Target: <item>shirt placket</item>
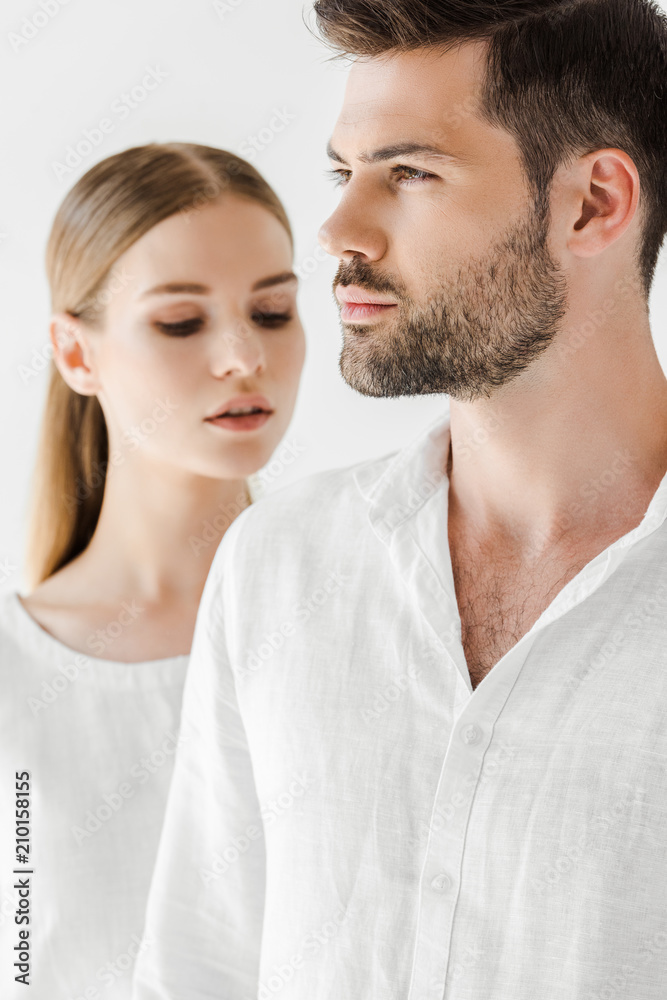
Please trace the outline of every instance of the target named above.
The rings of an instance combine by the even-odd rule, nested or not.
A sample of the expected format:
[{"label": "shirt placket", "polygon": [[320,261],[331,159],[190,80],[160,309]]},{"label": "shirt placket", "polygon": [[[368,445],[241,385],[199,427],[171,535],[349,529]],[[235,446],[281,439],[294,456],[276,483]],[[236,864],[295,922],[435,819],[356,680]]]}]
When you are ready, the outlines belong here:
[{"label": "shirt placket", "polygon": [[[409,1000],[455,1000],[456,969],[465,962],[465,956],[451,955],[452,931],[460,888],[467,829],[476,793],[486,767],[511,766],[512,755],[520,746],[507,746],[494,738],[494,727],[509,698],[538,634],[596,590],[618,564],[624,553],[607,550],[593,560],[556,598],[527,634],[499,660],[474,691],[462,681],[458,686],[454,720],[435,795],[419,889],[418,919]],[[423,613],[433,618],[434,628],[441,629],[443,624],[438,617],[440,605],[432,603],[433,591],[428,587],[422,605]],[[443,593],[449,593],[448,578],[444,573]],[[413,554],[412,576],[417,572],[414,565],[417,556]],[[453,659],[451,645],[446,653]],[[473,952],[478,943],[471,941]]]},{"label": "shirt placket", "polygon": [[451,955],[452,930],[460,888],[467,829],[477,789],[486,768],[510,766],[515,748],[494,739],[494,727],[508,699],[539,632],[593,592],[609,574],[613,565],[609,551],[600,554],[560,593],[530,631],[502,657],[473,692],[461,640],[460,623],[446,532],[447,484],[410,518],[389,527],[385,538],[395,566],[415,600],[415,605],[442,645],[443,669],[449,667],[454,683],[453,722],[433,804],[419,890],[418,919],[409,1000],[453,1000],[457,967],[466,961],[466,956]]},{"label": "shirt placket", "polygon": [[[456,970],[464,956],[451,955],[452,932],[460,889],[466,834],[476,793],[487,762],[511,761],[513,749],[494,739],[494,728],[539,633],[595,591],[623,560],[632,543],[652,531],[664,518],[663,510],[652,509],[639,528],[598,555],[562,590],[525,636],[504,655],[473,692],[461,639],[460,622],[447,537],[448,482],[445,477],[439,490],[408,516],[388,516],[380,501],[370,518],[375,531],[390,549],[393,564],[414,598],[416,606],[442,647],[443,669],[448,665],[455,679],[452,709],[453,723],[436,790],[419,887],[418,919],[408,1000],[455,1000]],[[662,500],[656,496],[653,508]],[[661,490],[667,489],[667,476]]]},{"label": "shirt placket", "polygon": [[442,1000],[450,961],[450,945],[467,827],[476,789],[488,754],[506,760],[511,758],[511,749],[493,743],[493,728],[536,637],[536,633],[529,633],[503,657],[473,693],[461,640],[460,623],[446,533],[447,497],[445,483],[441,490],[410,517],[396,524],[384,520],[384,540],[389,548],[394,566],[403,579],[420,613],[440,643],[443,659],[442,670],[448,669],[453,680],[453,703],[450,709],[443,708],[443,716],[453,721],[433,803],[420,885],[419,916],[409,1000]]},{"label": "shirt placket", "polygon": [[419,889],[419,913],[411,984],[407,1000],[444,1000],[448,972],[463,956],[451,956],[452,931],[460,885],[467,830],[475,795],[485,766],[501,767],[511,762],[514,749],[494,739],[494,727],[535,640],[536,634],[526,636],[502,658],[493,670],[466,700],[452,727],[435,795]]}]

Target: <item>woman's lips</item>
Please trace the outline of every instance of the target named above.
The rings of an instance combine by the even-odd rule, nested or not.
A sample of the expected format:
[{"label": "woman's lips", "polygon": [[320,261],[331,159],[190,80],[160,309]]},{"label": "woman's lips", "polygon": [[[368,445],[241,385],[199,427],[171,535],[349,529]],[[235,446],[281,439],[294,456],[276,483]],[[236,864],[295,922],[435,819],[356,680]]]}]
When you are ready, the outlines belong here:
[{"label": "woman's lips", "polygon": [[345,301],[341,303],[340,314],[342,320],[348,322],[357,322],[378,317],[395,308],[396,304],[360,303]]},{"label": "woman's lips", "polygon": [[260,413],[236,416],[222,416],[214,418],[209,418],[206,422],[222,428],[234,431],[252,431],[258,429],[264,425],[272,415],[272,412],[262,412]]}]

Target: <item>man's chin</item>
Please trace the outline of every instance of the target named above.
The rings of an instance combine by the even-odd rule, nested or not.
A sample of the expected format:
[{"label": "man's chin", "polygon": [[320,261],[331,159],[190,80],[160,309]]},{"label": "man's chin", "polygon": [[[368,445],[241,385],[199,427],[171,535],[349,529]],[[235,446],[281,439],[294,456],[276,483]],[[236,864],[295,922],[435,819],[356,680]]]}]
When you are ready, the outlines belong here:
[{"label": "man's chin", "polygon": [[397,368],[396,364],[391,359],[384,365],[380,360],[360,357],[358,351],[351,352],[344,349],[339,360],[339,369],[344,380],[352,389],[365,396],[377,398],[393,398],[406,397],[440,391],[431,389],[419,383],[418,379],[405,379],[405,372]]},{"label": "man's chin", "polygon": [[441,379],[428,381],[423,379],[423,372],[415,372],[411,378],[407,371],[396,364],[396,359],[390,359],[384,364],[377,359],[361,358],[358,351],[351,352],[344,349],[339,360],[339,370],[344,380],[353,390],[367,397],[382,398],[401,398],[425,395],[442,395],[461,402],[473,402],[482,398],[489,399],[497,389],[488,385],[474,384],[468,382],[457,382],[451,378],[442,377]]},{"label": "man's chin", "polygon": [[365,396],[380,398],[394,395],[391,391],[385,374],[377,370],[377,367],[357,358],[351,358],[343,350],[339,363],[339,369],[344,380],[353,390]]}]

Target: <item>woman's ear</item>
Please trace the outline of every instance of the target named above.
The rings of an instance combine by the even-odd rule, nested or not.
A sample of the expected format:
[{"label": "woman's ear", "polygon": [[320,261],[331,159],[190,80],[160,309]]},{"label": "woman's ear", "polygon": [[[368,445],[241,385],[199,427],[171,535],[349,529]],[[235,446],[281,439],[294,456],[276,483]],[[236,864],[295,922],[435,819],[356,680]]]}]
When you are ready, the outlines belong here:
[{"label": "woman's ear", "polygon": [[80,319],[65,312],[52,314],[49,330],[53,351],[53,359],[61,375],[70,388],[82,395],[96,395],[99,389],[99,384],[96,373],[93,353],[87,329]]}]

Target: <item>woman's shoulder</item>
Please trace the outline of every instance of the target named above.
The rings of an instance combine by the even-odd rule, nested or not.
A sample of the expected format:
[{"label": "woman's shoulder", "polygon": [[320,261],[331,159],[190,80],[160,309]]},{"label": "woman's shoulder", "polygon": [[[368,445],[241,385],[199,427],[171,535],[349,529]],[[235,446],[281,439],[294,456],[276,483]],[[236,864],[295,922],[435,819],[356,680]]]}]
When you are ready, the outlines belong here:
[{"label": "woman's shoulder", "polygon": [[0,659],[6,662],[11,659],[23,666],[51,668],[71,663],[80,668],[94,665],[117,678],[136,671],[138,684],[148,683],[154,666],[158,674],[170,684],[184,673],[190,653],[170,654],[161,650],[154,655],[140,655],[144,645],[127,641],[143,610],[135,601],[128,600],[103,611],[93,602],[69,600],[62,590],[45,581],[27,595],[14,590],[0,596]]},{"label": "woman's shoulder", "polygon": [[[15,593],[13,603],[10,599],[8,611],[13,612],[12,622],[25,641],[24,645],[35,650],[46,650],[50,655],[57,646],[77,653],[77,640],[72,641],[73,630],[72,625],[77,622],[76,605],[64,595],[58,580],[51,578],[44,581],[28,594]],[[79,650],[81,655],[91,655]]]},{"label": "woman's shoulder", "polygon": [[28,665],[35,666],[53,664],[59,643],[49,631],[49,623],[58,609],[42,597],[41,593],[22,594],[16,588],[0,593],[0,660],[5,668],[11,665],[21,667],[23,672]]},{"label": "woman's shoulder", "polygon": [[189,657],[181,655],[137,662],[127,662],[114,658],[113,643],[103,645],[101,654],[85,653],[70,647],[49,633],[32,615],[38,603],[32,593],[27,599],[16,591],[0,594],[0,746],[19,740],[22,745],[47,746],[48,740],[68,731],[79,732],[100,726],[116,731],[127,725],[138,732],[147,726],[157,726],[162,717],[178,718]]},{"label": "woman's shoulder", "polygon": [[23,605],[19,591],[14,588],[0,592],[0,688],[2,692],[1,700],[9,712],[16,711],[18,705],[22,704],[24,691],[34,686],[35,682],[49,666],[50,660],[47,648],[42,649],[33,632],[38,626],[30,617]]},{"label": "woman's shoulder", "polygon": [[19,592],[15,589],[8,589],[0,593],[0,653],[4,652],[6,645],[16,639],[23,631],[25,624],[23,616],[24,609]]}]

